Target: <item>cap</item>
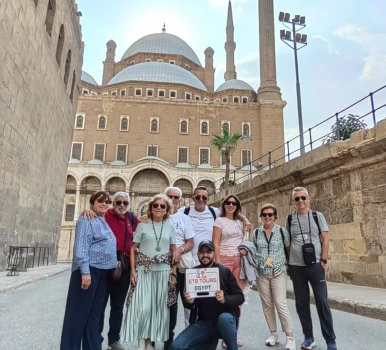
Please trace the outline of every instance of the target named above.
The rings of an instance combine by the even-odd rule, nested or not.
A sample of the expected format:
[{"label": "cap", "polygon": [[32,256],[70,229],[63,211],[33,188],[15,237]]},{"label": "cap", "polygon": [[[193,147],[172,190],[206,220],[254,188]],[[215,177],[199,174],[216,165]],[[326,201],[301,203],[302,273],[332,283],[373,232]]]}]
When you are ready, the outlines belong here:
[{"label": "cap", "polygon": [[201,241],[198,247],[198,251],[199,250],[203,247],[206,247],[213,251],[214,251],[214,246],[212,241],[208,240],[205,240]]}]

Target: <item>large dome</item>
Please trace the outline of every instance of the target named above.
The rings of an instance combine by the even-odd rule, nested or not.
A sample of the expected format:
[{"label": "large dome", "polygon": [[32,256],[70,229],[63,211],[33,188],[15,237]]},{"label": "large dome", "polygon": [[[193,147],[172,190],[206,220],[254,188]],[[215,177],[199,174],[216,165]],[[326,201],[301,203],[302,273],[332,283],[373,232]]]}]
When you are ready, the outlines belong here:
[{"label": "large dome", "polygon": [[201,67],[201,64],[197,56],[193,50],[185,41],[174,35],[166,33],[157,33],[155,34],[148,35],[138,40],[130,46],[124,54],[122,60],[138,53],[151,53],[170,54],[181,55],[187,58]]},{"label": "large dome", "polygon": [[94,78],[89,74],[83,71],[82,70],[81,76],[81,80],[86,82],[90,84],[97,85],[98,85]]},{"label": "large dome", "polygon": [[225,82],[217,88],[216,92],[219,92],[227,90],[247,90],[254,91],[254,89],[247,83],[241,80],[236,79],[232,79]]},{"label": "large dome", "polygon": [[111,79],[107,85],[110,85],[128,81],[139,81],[152,82],[169,83],[184,84],[207,92],[207,90],[203,83],[193,74],[187,70],[176,65],[162,62],[146,62],[132,65],[124,69]]}]

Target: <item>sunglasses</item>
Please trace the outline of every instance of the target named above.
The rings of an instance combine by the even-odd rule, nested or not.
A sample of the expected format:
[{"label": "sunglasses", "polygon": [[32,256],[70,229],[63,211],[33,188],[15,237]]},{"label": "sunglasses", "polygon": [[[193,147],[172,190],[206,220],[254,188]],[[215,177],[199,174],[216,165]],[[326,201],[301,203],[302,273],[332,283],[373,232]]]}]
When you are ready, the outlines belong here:
[{"label": "sunglasses", "polygon": [[196,200],[200,200],[203,199],[201,200],[206,201],[208,198],[208,196],[202,195],[204,196],[197,195],[194,197]]},{"label": "sunglasses", "polygon": [[299,196],[301,197],[295,197],[294,199],[297,203],[300,199],[304,201],[308,198],[305,196]]},{"label": "sunglasses", "polygon": [[268,217],[266,216],[271,217],[275,215],[272,213],[262,213],[261,216],[264,217]]},{"label": "sunglasses", "polygon": [[101,204],[104,203],[109,205],[113,202],[109,199],[103,199],[99,198],[98,200],[97,198],[97,202]]},{"label": "sunglasses", "polygon": [[166,195],[171,199],[179,200],[181,198],[178,196]]},{"label": "sunglasses", "polygon": [[234,206],[238,206],[238,203],[234,201],[225,201],[225,204],[229,206],[229,205]]},{"label": "sunglasses", "polygon": [[114,203],[118,206],[121,206],[123,203],[124,206],[128,206],[129,204],[129,202],[127,201],[117,201]]},{"label": "sunglasses", "polygon": [[166,209],[166,205],[164,204],[153,203],[152,206],[152,208],[156,209],[160,207],[162,209]]}]

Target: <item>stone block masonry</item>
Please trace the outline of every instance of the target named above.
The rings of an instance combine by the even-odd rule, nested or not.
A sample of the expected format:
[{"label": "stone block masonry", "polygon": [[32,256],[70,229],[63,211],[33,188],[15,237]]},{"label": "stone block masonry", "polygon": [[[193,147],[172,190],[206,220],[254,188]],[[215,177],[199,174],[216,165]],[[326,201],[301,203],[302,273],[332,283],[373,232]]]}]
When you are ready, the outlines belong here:
[{"label": "stone block masonry", "polygon": [[2,46],[0,52],[0,271],[5,268],[10,245],[37,246],[50,246],[50,262],[55,264],[59,236],[67,169],[70,152],[78,94],[78,84],[81,74],[83,51],[77,6],[73,0],[14,0],[0,2],[0,41]]},{"label": "stone block masonry", "polygon": [[[291,190],[297,186],[307,187],[310,192],[312,209],[320,211],[324,214],[329,225],[330,252],[327,273],[329,281],[375,287],[386,288],[386,120],[382,120],[372,129],[359,131],[353,134],[349,140],[324,145],[254,178],[251,183],[247,181],[234,186],[231,191],[239,196],[243,204],[244,212],[255,226],[261,225],[257,216],[261,207],[266,202],[274,203],[278,208],[279,219],[278,224],[285,225],[285,216],[294,210],[291,198]],[[221,192],[211,198],[212,202],[218,205],[225,194]]]}]

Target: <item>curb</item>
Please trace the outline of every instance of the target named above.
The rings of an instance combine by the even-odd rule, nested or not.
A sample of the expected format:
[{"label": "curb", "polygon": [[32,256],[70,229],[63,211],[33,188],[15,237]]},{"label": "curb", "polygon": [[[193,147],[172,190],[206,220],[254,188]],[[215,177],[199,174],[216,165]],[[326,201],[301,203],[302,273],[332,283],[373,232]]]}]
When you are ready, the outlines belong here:
[{"label": "curb", "polygon": [[71,268],[71,266],[67,266],[69,267],[64,269],[63,270],[45,274],[44,275],[32,277],[26,280],[17,282],[4,286],[0,286],[0,294],[1,294],[14,290],[24,287],[38,281],[44,280],[58,275],[63,273],[67,271]]},{"label": "curb", "polygon": [[[331,308],[337,310],[355,314],[362,316],[381,320],[386,321],[386,306],[384,305],[372,303],[356,302],[352,300],[339,298],[338,297],[328,296],[328,301]],[[287,299],[291,299],[295,300],[295,296],[293,290],[287,290]],[[315,304],[314,296],[312,294],[310,297],[310,303]],[[258,291],[257,285],[253,285],[252,290]]]}]

